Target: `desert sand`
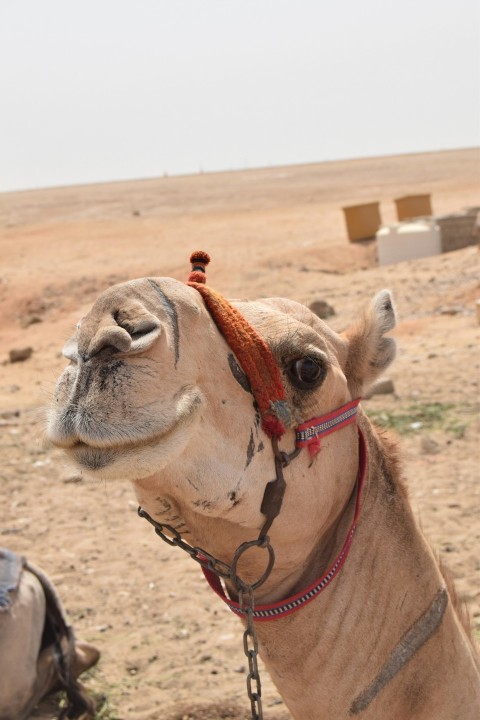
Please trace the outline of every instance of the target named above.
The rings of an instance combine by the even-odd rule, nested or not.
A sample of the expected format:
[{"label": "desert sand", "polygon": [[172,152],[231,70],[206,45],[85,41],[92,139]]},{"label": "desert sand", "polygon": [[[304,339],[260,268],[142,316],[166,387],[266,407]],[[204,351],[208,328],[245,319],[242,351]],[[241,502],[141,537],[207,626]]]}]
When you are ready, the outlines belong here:
[{"label": "desert sand", "polygon": [[[103,658],[85,680],[92,693],[107,696],[98,718],[113,720],[249,718],[240,623],[209,590],[198,567],[181,552],[163,544],[137,515],[134,494],[126,481],[99,483],[86,478],[43,442],[44,412],[57,377],[66,364],[60,349],[98,294],[112,283],[147,275],[186,278],[190,251],[202,248],[212,256],[207,282],[228,297],[285,296],[307,304],[316,299],[326,299],[337,312],[328,322],[337,330],[343,329],[376,291],[386,286],[394,292],[398,316],[398,357],[389,374],[395,385],[395,394],[373,396],[362,404],[373,417],[391,420],[400,433],[405,475],[408,479],[412,504],[428,538],[455,578],[458,595],[468,606],[474,634],[480,634],[480,488],[478,481],[479,328],[474,303],[480,296],[478,249],[474,247],[381,268],[376,264],[374,243],[348,244],[341,206],[380,200],[383,222],[395,222],[394,198],[406,194],[431,192],[434,213],[441,214],[480,204],[480,156],[477,149],[425,154],[30,191],[0,195],[0,310],[0,429],[1,435],[0,544],[20,552],[49,573],[57,586],[78,636],[98,645]],[[286,720],[290,717],[265,671],[262,676],[266,720]],[[32,717],[43,720],[55,717],[58,697],[43,703]],[[10,350],[32,347],[31,357],[23,362],[9,362]]]}]

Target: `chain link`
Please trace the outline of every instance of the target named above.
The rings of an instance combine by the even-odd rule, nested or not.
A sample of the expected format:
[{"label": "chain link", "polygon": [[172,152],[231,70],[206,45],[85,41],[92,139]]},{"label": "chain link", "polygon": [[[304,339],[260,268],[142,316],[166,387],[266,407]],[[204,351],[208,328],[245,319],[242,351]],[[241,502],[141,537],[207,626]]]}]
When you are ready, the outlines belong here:
[{"label": "chain link", "polygon": [[[248,661],[248,673],[246,681],[247,687],[247,692],[251,705],[252,720],[263,720],[263,713],[261,691],[261,683],[258,665],[258,642],[253,618],[254,602],[253,589],[249,585],[248,588],[239,592],[239,602],[241,610],[245,613],[247,626],[244,632],[243,639],[244,652]],[[249,595],[247,605],[245,602],[245,594]],[[255,685],[253,688],[253,681]]]},{"label": "chain link", "polygon": [[[160,523],[154,520],[146,511],[139,507],[138,514],[141,518],[146,519],[154,528],[157,535],[168,544],[172,546],[178,547],[183,550],[196,562],[201,566],[211,571],[223,579],[230,579],[231,575],[231,570],[229,565],[220,561],[206,551],[200,548],[191,546],[183,540],[180,534],[176,529],[169,525]],[[172,537],[166,536],[166,532],[170,533]]]}]

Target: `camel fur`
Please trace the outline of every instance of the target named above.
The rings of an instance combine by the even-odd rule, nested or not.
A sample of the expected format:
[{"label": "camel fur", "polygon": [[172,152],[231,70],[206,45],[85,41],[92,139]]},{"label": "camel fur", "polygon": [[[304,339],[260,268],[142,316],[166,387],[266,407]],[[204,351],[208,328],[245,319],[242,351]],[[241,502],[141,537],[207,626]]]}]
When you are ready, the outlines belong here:
[{"label": "camel fur", "polygon": [[[49,417],[48,437],[95,478],[131,480],[140,504],[156,520],[174,526],[190,544],[201,547],[228,564],[240,543],[256,538],[265,519],[260,510],[266,484],[275,477],[270,439],[264,434],[248,382],[196,289],[167,278],[144,278],[112,287],[99,297],[64,350],[70,362],[59,380]],[[327,589],[301,611],[270,622],[256,623],[261,655],[294,720],[342,720],[358,716],[362,720],[451,720],[480,718],[480,676],[474,648],[456,610],[455,603],[434,556],[414,519],[401,473],[395,443],[360,411],[357,423],[367,442],[368,462],[360,519],[347,562]],[[280,370],[294,424],[281,439],[281,450],[293,451],[296,425],[331,411],[363,394],[395,358],[395,341],[386,335],[395,326],[395,315],[389,291],[381,291],[346,333],[337,334],[302,305],[283,299],[234,302],[235,306],[266,341]],[[277,602],[303,589],[320,577],[337,555],[350,526],[354,510],[359,452],[357,427],[351,424],[325,438],[314,461],[305,450],[284,470],[287,487],[282,509],[268,533],[277,558],[271,576],[255,595],[256,604]],[[243,557],[238,572],[247,583],[263,574],[263,551],[253,550]],[[319,368],[317,380],[304,384],[298,376]]]},{"label": "camel fur", "polygon": [[64,717],[88,720],[94,716],[95,704],[77,679],[82,673],[96,664],[100,655],[95,647],[87,643],[76,641],[59,597],[53,584],[44,572],[9,550],[0,547],[0,720],[27,720],[35,706],[50,693],[65,689],[67,696],[67,706]]}]

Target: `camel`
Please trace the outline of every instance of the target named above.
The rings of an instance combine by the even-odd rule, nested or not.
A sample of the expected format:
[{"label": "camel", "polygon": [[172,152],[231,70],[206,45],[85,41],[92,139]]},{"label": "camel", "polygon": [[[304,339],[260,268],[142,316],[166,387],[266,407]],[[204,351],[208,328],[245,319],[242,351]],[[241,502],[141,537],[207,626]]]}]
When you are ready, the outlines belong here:
[{"label": "camel", "polygon": [[68,704],[61,717],[89,719],[95,716],[95,703],[88,696],[77,678],[81,674],[96,664],[99,658],[99,651],[90,644],[76,641],[73,630],[69,625],[63,606],[52,582],[44,572],[6,548],[0,549],[0,720],[26,720],[42,698],[61,689],[66,690]]},{"label": "camel", "polygon": [[[255,630],[260,654],[294,720],[336,720],[358,717],[364,720],[476,720],[480,715],[480,674],[477,656],[453,592],[412,514],[394,440],[370,422],[358,401],[395,358],[395,341],[387,335],[397,322],[390,292],[381,290],[345,333],[337,334],[304,306],[282,298],[229,302],[205,284],[206,253],[192,255],[193,270],[186,284],[170,278],[144,278],[116,285],[101,294],[63,350],[70,362],[58,382],[48,420],[47,436],[84,470],[106,480],[125,478],[132,482],[144,516],[169,528],[186,542],[235,572],[223,585],[207,569],[206,574],[217,594]],[[274,474],[284,477],[283,496],[271,502]],[[266,548],[272,551],[267,572]]]}]

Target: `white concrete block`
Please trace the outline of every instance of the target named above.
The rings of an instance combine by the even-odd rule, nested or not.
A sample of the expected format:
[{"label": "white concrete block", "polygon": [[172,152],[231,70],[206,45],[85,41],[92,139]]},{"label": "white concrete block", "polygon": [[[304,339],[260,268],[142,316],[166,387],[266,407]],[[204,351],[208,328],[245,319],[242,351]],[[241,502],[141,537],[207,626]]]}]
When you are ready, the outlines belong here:
[{"label": "white concrete block", "polygon": [[407,222],[381,228],[376,234],[378,259],[379,265],[387,265],[407,260],[437,255],[442,252],[441,231],[438,225],[431,221],[425,220],[420,220],[413,222]]}]

